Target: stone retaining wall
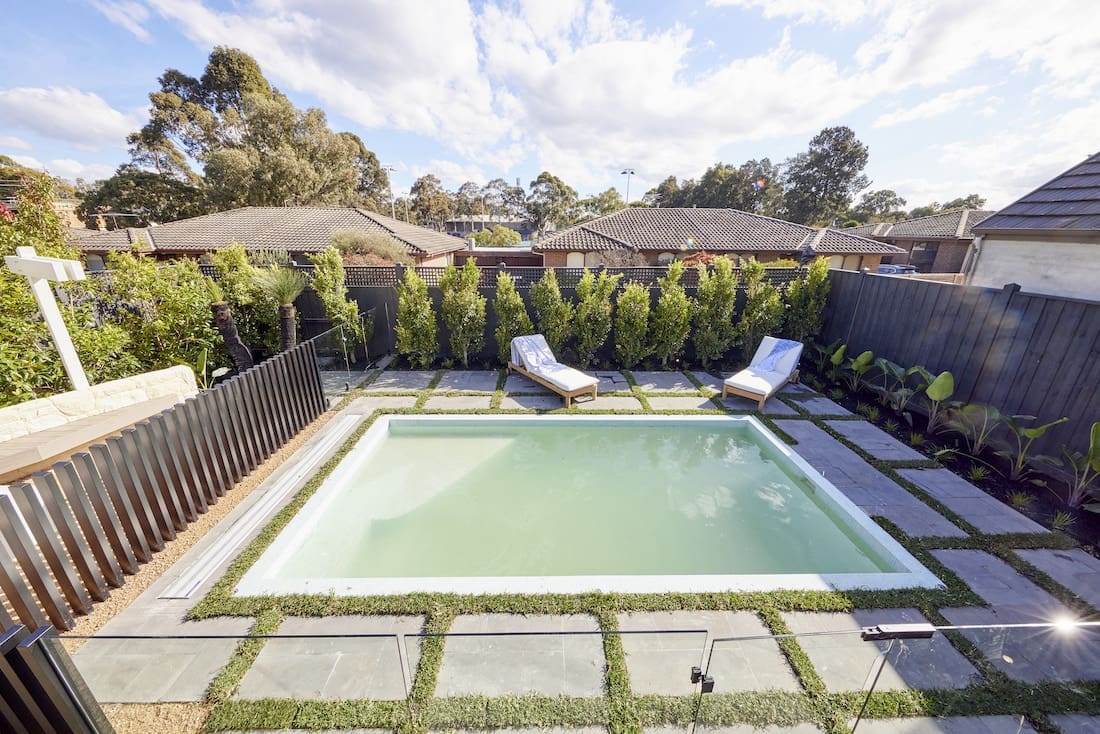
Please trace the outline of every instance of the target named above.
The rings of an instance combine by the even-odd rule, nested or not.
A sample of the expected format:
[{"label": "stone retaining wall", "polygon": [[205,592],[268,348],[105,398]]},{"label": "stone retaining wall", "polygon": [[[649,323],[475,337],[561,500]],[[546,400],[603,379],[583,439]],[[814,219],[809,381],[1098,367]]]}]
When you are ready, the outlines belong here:
[{"label": "stone retaining wall", "polygon": [[92,386],[89,390],[68,392],[11,406],[0,408],[0,441],[4,441],[45,429],[60,426],[76,420],[108,412],[160,397],[172,396],[181,401],[198,393],[194,372],[189,366],[178,365],[166,369],[142,374]]}]

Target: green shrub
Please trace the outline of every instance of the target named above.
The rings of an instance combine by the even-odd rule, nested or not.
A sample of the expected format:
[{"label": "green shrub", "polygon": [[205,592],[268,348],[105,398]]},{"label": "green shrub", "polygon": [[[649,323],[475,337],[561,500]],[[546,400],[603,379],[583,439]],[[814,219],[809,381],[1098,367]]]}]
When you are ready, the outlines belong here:
[{"label": "green shrub", "polygon": [[574,304],[563,299],[553,269],[547,269],[541,279],[531,288],[530,295],[531,304],[534,312],[537,331],[543,335],[552,351],[558,354],[565,346],[572,335]]},{"label": "green shrub", "polygon": [[452,354],[460,359],[464,368],[469,366],[469,352],[477,352],[484,346],[484,334],[486,322],[486,298],[480,295],[478,288],[480,277],[480,270],[473,259],[468,259],[462,268],[448,265],[440,282],[442,293],[442,312],[443,320],[450,333],[450,345]]},{"label": "green shrub", "polygon": [[501,225],[496,225],[489,229],[480,230],[471,235],[477,245],[483,247],[494,247],[517,246],[522,243],[521,235],[516,231],[508,227]]},{"label": "green shrub", "polygon": [[498,323],[494,335],[498,350],[498,356],[502,364],[507,364],[510,359],[510,342],[516,336],[531,334],[534,329],[522,298],[516,289],[512,277],[505,272],[500,272],[497,277],[497,286],[493,307]]},{"label": "green shrub", "polygon": [[318,296],[333,327],[342,327],[350,339],[351,344],[364,343],[366,338],[360,321],[358,303],[347,300],[346,276],[341,255],[335,247],[330,246],[323,252],[308,257],[314,268],[314,273],[310,286]]},{"label": "green shrub", "polygon": [[413,265],[415,261],[402,244],[391,236],[380,232],[365,232],[357,230],[342,230],[334,232],[329,243],[338,250],[344,259],[353,259],[357,256],[364,256],[378,258],[379,264],[388,263]]},{"label": "green shrub", "polygon": [[771,269],[772,268],[786,268],[791,269],[799,267],[799,263],[795,260],[790,258],[782,258],[777,260],[762,263],[763,267]]},{"label": "green shrub", "polygon": [[650,297],[649,288],[631,281],[619,295],[616,301],[616,310],[614,322],[614,335],[615,348],[621,367],[631,369],[651,353],[653,349],[649,346],[648,333],[650,310]]},{"label": "green shrub", "polygon": [[586,268],[577,288],[578,302],[575,315],[575,328],[577,340],[576,350],[581,368],[587,368],[593,361],[596,353],[605,343],[610,333],[612,322],[612,307],[611,298],[622,274],[611,275],[603,271],[597,276]]},{"label": "green shrub", "polygon": [[733,321],[737,292],[737,280],[728,258],[714,258],[712,273],[706,266],[698,265],[699,279],[693,319],[693,341],[696,355],[706,369],[710,369],[712,363],[720,359],[730,349],[736,336]]},{"label": "green shrub", "polygon": [[741,344],[744,363],[748,364],[763,337],[777,332],[782,321],[784,313],[783,303],[778,289],[766,279],[766,268],[752,257],[742,263],[741,270],[742,283],[746,293],[746,301],[734,330],[736,343]]},{"label": "green shrub", "polygon": [[828,260],[822,257],[815,259],[799,278],[791,282],[786,291],[787,314],[783,333],[788,338],[803,342],[810,338],[815,338],[821,333],[822,317],[830,285],[828,277]]},{"label": "green shrub", "polygon": [[680,282],[684,267],[682,262],[675,261],[670,264],[667,275],[659,279],[661,293],[653,313],[650,331],[652,352],[660,359],[663,368],[667,368],[670,362],[681,352],[690,332],[692,304]]},{"label": "green shrub", "polygon": [[395,329],[397,337],[396,349],[398,353],[406,357],[413,366],[422,369],[429,369],[437,356],[437,327],[435,315],[426,284],[417,274],[413,268],[409,268],[397,288],[398,300],[398,309]]},{"label": "green shrub", "polygon": [[239,243],[231,243],[229,247],[224,248],[211,255],[211,261],[218,273],[218,285],[224,294],[225,301],[229,304],[242,342],[252,349],[271,354],[278,350],[280,334],[278,303],[260,287],[257,281],[257,268],[253,265],[243,245]]}]

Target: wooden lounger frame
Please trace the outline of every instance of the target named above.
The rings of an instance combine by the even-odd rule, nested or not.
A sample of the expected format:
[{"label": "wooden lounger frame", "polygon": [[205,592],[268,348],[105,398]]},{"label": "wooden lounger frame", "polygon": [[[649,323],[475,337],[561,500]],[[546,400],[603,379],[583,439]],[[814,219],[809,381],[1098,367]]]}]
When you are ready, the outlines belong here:
[{"label": "wooden lounger frame", "polygon": [[765,401],[777,392],[788,383],[797,383],[799,376],[799,370],[795,369],[788,377],[771,391],[763,395],[757,392],[752,392],[741,388],[733,387],[723,382],[723,390],[721,398],[725,399],[729,393],[758,401],[758,410],[763,413]]},{"label": "wooden lounger frame", "polygon": [[585,394],[590,393],[593,400],[597,398],[597,391],[598,383],[593,385],[573,390],[565,390],[534,373],[515,363],[509,362],[507,368],[509,372],[514,371],[551,390],[565,399],[565,406],[568,410],[571,406],[572,399]]}]

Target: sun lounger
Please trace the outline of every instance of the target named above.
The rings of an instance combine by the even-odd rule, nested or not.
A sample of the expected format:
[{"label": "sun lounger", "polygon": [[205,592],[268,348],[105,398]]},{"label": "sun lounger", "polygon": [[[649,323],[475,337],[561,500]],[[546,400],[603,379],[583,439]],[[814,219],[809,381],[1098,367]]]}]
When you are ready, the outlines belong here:
[{"label": "sun lounger", "polygon": [[598,379],[557,361],[542,334],[515,337],[510,344],[511,358],[507,370],[517,372],[561,395],[565,400],[565,407],[569,408],[574,397],[590,393],[594,400],[597,395]]},{"label": "sun lounger", "polygon": [[758,407],[762,412],[766,400],[788,382],[796,382],[798,378],[798,362],[803,349],[803,343],[766,336],[762,341],[749,366],[725,380],[723,386],[722,399],[731,394],[750,398],[758,401]]}]

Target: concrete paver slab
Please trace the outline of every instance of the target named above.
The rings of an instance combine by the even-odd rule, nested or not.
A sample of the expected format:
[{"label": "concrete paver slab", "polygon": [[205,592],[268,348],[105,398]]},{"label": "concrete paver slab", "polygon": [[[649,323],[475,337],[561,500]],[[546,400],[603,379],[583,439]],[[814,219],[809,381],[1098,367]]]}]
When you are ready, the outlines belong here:
[{"label": "concrete paver slab", "polygon": [[625,391],[631,391],[631,386],[624,375],[620,372],[616,371],[595,371],[589,373],[599,379],[597,390],[599,394],[610,392]]},{"label": "concrete paver slab", "polygon": [[1100,734],[1100,716],[1092,716],[1084,714],[1059,714],[1050,716],[1051,721],[1062,729],[1063,734]]},{"label": "concrete paver slab", "polygon": [[892,609],[857,610],[849,613],[788,612],[782,614],[793,633],[800,633],[851,630],[854,634],[801,637],[797,640],[810,658],[829,690],[833,692],[865,690],[881,661],[881,655],[890,649],[875,690],[938,689],[963,688],[976,682],[980,675],[967,659],[953,647],[947,638],[939,633],[930,639],[899,640],[894,642],[868,642],[860,639],[858,632],[863,627],[883,623],[927,623],[927,619],[916,609],[896,608]]},{"label": "concrete paver slab", "polygon": [[435,389],[439,391],[446,391],[450,390],[459,391],[495,392],[498,379],[498,372],[491,370],[450,370],[444,374]]},{"label": "concrete paver slab", "polygon": [[504,384],[504,391],[507,393],[527,393],[548,394],[552,391],[542,385],[533,381],[525,376],[513,372],[508,374]]},{"label": "concrete paver slab", "polygon": [[[618,615],[619,629],[625,632],[644,632],[648,634],[623,634],[621,640],[626,656],[632,689],[635,694],[689,695],[697,691],[688,674],[692,666],[706,665],[702,659],[709,639],[730,637],[768,635],[768,630],[754,613],[730,611],[675,611],[668,612],[624,613]],[[754,691],[772,689],[799,691],[800,685],[773,639],[718,642],[714,647],[709,670],[723,692]],[[659,630],[692,630],[707,630],[699,633],[662,634]]]},{"label": "concrete paver slab", "polygon": [[865,719],[859,723],[858,730],[859,734],[991,734],[1024,733],[1036,731],[1020,716],[996,716],[933,718],[921,717],[901,719]]},{"label": "concrete paver slab", "polygon": [[602,696],[605,665],[602,640],[600,634],[561,635],[535,635],[463,636],[462,633],[542,632],[551,630],[565,632],[598,632],[596,618],[586,615],[539,615],[483,614],[456,616],[446,641],[436,689],[436,696],[535,694],[545,695]]},{"label": "concrete paver slab", "polygon": [[[283,698],[331,700],[363,699],[396,700],[405,698],[407,694],[403,669],[408,670],[410,682],[419,658],[419,645],[416,638],[407,639],[408,651],[399,648],[398,637],[372,638],[328,637],[269,639],[242,680],[236,697],[242,699]],[[422,617],[358,616],[307,618],[290,617],[283,622],[277,634],[290,635],[390,634],[414,634],[422,631]]]},{"label": "concrete paver slab", "polygon": [[901,469],[898,473],[924,490],[984,533],[991,534],[1022,533],[1046,533],[1045,528],[984,492],[949,470],[942,469]]},{"label": "concrete paver slab", "polygon": [[427,400],[424,407],[430,410],[450,410],[489,409],[492,401],[492,395],[476,396],[447,396],[435,395]]},{"label": "concrete paver slab", "polygon": [[811,397],[803,399],[799,399],[798,402],[801,408],[811,415],[816,416],[850,416],[852,413],[828,398],[824,397]]},{"label": "concrete paver slab", "polygon": [[885,517],[909,534],[915,536],[965,536],[964,532],[866,462],[857,454],[810,421],[804,420],[777,420],[775,425],[798,442],[793,449],[866,513]]},{"label": "concrete paver slab", "polygon": [[427,388],[436,372],[428,370],[398,370],[390,371],[386,370],[380,376],[362,389],[367,392],[394,391],[418,391]]},{"label": "concrete paver slab", "polygon": [[1087,602],[1095,608],[1100,609],[1100,560],[1081,549],[1077,548],[1069,550],[1040,549],[1036,550],[1015,550],[1016,555],[1046,573],[1059,583]]},{"label": "concrete paver slab", "polygon": [[690,373],[697,380],[706,388],[714,392],[722,392],[723,379],[704,371],[697,370]]},{"label": "concrete paver slab", "polygon": [[503,410],[541,410],[546,411],[564,408],[564,401],[561,397],[554,395],[506,395],[501,401],[499,408]]},{"label": "concrete paver slab", "polygon": [[861,421],[828,421],[827,425],[842,435],[874,458],[885,461],[915,461],[926,460],[925,456],[902,443],[869,422]]},{"label": "concrete paver slab", "polygon": [[350,402],[343,412],[368,415],[379,409],[408,408],[415,407],[417,396],[410,395],[408,396],[383,396],[358,398]]},{"label": "concrete paver slab", "polygon": [[[774,396],[766,399],[763,413],[767,415],[792,416],[798,415],[798,411]],[[754,412],[758,410],[758,401],[740,396],[728,395],[722,402],[728,408],[732,410]]]},{"label": "concrete paver slab", "polygon": [[681,411],[704,410],[717,410],[717,406],[712,402],[710,398],[693,396],[674,397],[664,396],[647,397],[647,401],[653,410],[672,410]]},{"label": "concrete paver slab", "polygon": [[582,410],[612,410],[635,411],[643,409],[641,404],[635,397],[621,396],[604,396],[600,395],[594,400],[583,398],[574,400],[573,405]]},{"label": "concrete paver slab", "polygon": [[648,727],[643,730],[647,734],[692,734],[692,732],[704,732],[708,734],[822,734],[822,730],[812,723],[802,723],[791,727],[771,725],[773,726],[756,727],[748,724],[737,724],[717,727],[708,725],[702,719],[698,727],[687,726],[683,727],[672,726]]},{"label": "concrete paver slab", "polygon": [[989,604],[1004,612],[1013,612],[1018,618],[1013,621],[1030,622],[1051,619],[1060,614],[1064,614],[1069,611],[1050,594],[1023,576],[1002,560],[984,551],[953,549],[932,550],[935,557],[959,576],[968,587]]},{"label": "concrete paver slab", "polygon": [[800,399],[814,397],[818,395],[813,389],[806,385],[801,383],[788,383],[781,388],[779,392],[784,395],[796,399]]},{"label": "concrete paver slab", "polygon": [[669,392],[698,393],[698,388],[690,379],[681,372],[673,371],[638,371],[632,373],[636,384],[645,392]]}]

